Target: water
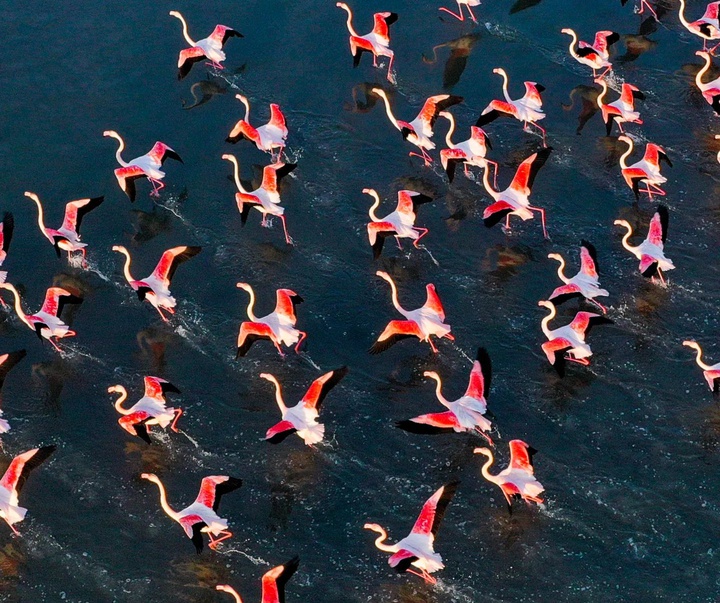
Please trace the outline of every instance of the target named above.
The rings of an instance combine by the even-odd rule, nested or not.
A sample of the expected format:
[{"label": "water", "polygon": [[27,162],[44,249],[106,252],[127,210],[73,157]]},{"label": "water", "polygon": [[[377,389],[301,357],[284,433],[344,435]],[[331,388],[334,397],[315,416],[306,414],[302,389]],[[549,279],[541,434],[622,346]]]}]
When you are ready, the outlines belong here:
[{"label": "water", "polygon": [[[718,222],[715,117],[692,84],[700,44],[679,25],[673,2],[656,30],[617,1],[579,4],[562,0],[518,3],[490,0],[476,10],[482,26],[439,17],[436,2],[398,1],[356,3],[356,27],[363,32],[377,9],[401,14],[391,31],[399,85],[392,89],[367,56],[352,70],[343,13],[330,2],[93,2],[82,0],[60,7],[34,1],[4,6],[0,32],[7,48],[0,77],[4,94],[0,128],[1,208],[15,213],[16,236],[5,268],[34,312],[51,283],[69,283],[85,292],[85,302],[69,316],[77,335],[62,358],[10,315],[2,314],[2,352],[26,347],[28,356],[7,379],[1,405],[13,430],[3,437],[4,458],[40,444],[58,443],[56,456],[30,479],[20,501],[30,509],[19,540],[3,528],[0,543],[0,599],[11,602],[225,601],[214,584],[229,582],[253,601],[263,572],[299,553],[301,568],[288,585],[288,602],[712,601],[716,600],[720,413],[682,340],[696,337],[718,361]],[[513,97],[521,93],[523,79],[542,82],[552,156],[535,181],[534,203],[547,209],[550,242],[543,241],[539,220],[517,224],[510,234],[484,228],[479,216],[487,201],[480,185],[459,175],[449,189],[438,168],[423,168],[377,106],[367,111],[365,89],[386,86],[400,119],[414,118],[426,96],[443,91],[443,82],[466,102],[454,109],[461,135],[487,103],[501,93],[498,65],[509,71]],[[653,209],[645,200],[635,206],[617,168],[618,145],[595,114],[576,136],[581,103],[564,111],[573,88],[593,84],[587,70],[570,60],[561,27],[573,27],[587,40],[600,28],[622,33],[613,81],[636,83],[649,97],[639,105],[645,125],[628,128],[637,139],[663,144],[676,166],[666,172],[671,223],[666,252],[676,263],[666,290],[642,281],[612,222],[620,216],[645,227]],[[393,428],[394,421],[439,409],[423,370],[439,371],[450,394],[463,392],[476,346],[487,346],[496,369],[488,405],[496,417],[501,461],[509,438],[523,438],[537,449],[536,474],[547,490],[546,506],[507,513],[499,491],[480,477],[479,438],[459,436],[416,437]],[[590,368],[571,366],[564,381],[557,378],[540,351],[542,310],[535,305],[557,285],[551,250],[576,263],[579,238],[595,242],[615,324],[592,332],[593,362]],[[237,92],[250,96],[254,122],[265,119],[270,101],[281,104],[290,125],[289,154],[299,165],[282,192],[293,247],[285,246],[279,221],[263,230],[255,214],[242,229],[224,151],[238,155],[244,179],[269,159],[245,142],[232,147],[223,140],[243,111]],[[463,482],[435,542],[447,565],[434,588],[393,573],[362,524],[371,520],[387,527],[393,542],[407,534],[423,502],[438,486],[458,476]],[[144,470],[160,474],[177,509],[192,501],[203,475],[226,473],[246,480],[220,507],[236,536],[221,552],[196,555],[179,527],[160,511],[155,487],[138,478]],[[247,297],[234,284],[242,279],[257,288],[259,313],[272,309],[275,288],[290,287],[303,296],[298,326],[309,333],[305,353],[281,359],[269,344],[257,344],[244,360],[234,361],[234,345]],[[292,401],[322,372],[345,364],[351,373],[328,397],[322,415],[328,442],[312,451],[294,436],[275,448],[260,439],[278,417],[271,385],[257,377],[261,371],[276,374]],[[171,401],[186,410],[179,424],[189,437],[171,433],[150,447],[120,430],[106,387],[121,382],[136,397],[144,374],[164,376],[183,391]],[[418,342],[406,341],[376,358],[366,352],[387,321],[395,317],[387,285],[373,274],[380,268],[394,275],[406,306],[422,304],[425,283],[435,282],[458,342],[441,342],[437,357]],[[364,187],[374,187],[386,200],[406,186],[437,197],[419,211],[418,224],[429,228],[425,250],[400,252],[390,244],[376,263],[364,235],[369,204]],[[179,268],[172,287],[180,307],[169,326],[127,288],[113,244],[129,246],[137,276],[149,273],[164,249],[181,244],[203,245],[203,252]],[[168,143],[182,155],[185,165],[167,162],[167,187],[154,205],[144,181],[132,206],[113,180],[115,141],[101,137],[104,129],[117,129],[128,143],[127,158],[146,152],[156,139]],[[45,201],[48,225],[59,224],[67,200],[104,194],[107,201],[82,223],[92,270],[84,271],[58,259],[38,231],[28,189]],[[176,81],[175,62],[184,40],[170,9],[182,10],[195,37],[207,35],[218,22],[234,26],[246,37],[229,41],[224,73],[197,64],[183,82]],[[488,126],[503,186],[519,161],[539,147],[539,140],[508,119]],[[687,13],[697,19],[705,5],[695,0]],[[568,302],[559,314],[571,318],[576,304]],[[435,133],[440,147],[446,126],[441,119]]]}]

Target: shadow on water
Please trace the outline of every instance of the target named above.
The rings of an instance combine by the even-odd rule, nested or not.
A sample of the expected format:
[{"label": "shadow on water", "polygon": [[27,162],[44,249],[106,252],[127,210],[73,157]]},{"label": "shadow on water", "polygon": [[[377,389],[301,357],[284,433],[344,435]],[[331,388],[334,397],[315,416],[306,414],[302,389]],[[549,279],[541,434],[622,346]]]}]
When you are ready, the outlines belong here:
[{"label": "shadow on water", "polygon": [[394,105],[395,100],[396,88],[385,82],[363,82],[352,87],[351,94],[353,101],[344,103],[344,109],[349,112],[356,113],[367,113],[373,110],[376,105],[380,102],[380,97],[370,91],[374,88],[380,88],[385,91],[392,105]]},{"label": "shadow on water", "polygon": [[75,372],[69,362],[61,358],[57,358],[53,360],[37,363],[32,366],[32,377],[36,388],[40,390],[45,408],[55,416],[59,416],[62,412],[62,406],[60,401],[66,381],[74,377]]},{"label": "shadow on water", "polygon": [[574,110],[576,101],[580,101],[580,111],[578,117],[578,126],[575,134],[580,135],[585,125],[599,110],[597,103],[597,98],[600,92],[600,88],[595,86],[590,86],[581,84],[572,89],[569,95],[570,103],[561,105],[565,111],[570,111]]},{"label": "shadow on water", "polygon": [[443,75],[443,82],[442,86],[444,90],[449,90],[457,84],[458,84],[466,67],[470,55],[474,47],[479,41],[481,37],[479,33],[475,33],[462,36],[450,41],[434,46],[432,50],[432,57],[428,57],[423,54],[423,63],[431,65],[437,63],[437,51],[446,48],[450,49],[450,54],[445,64]]}]

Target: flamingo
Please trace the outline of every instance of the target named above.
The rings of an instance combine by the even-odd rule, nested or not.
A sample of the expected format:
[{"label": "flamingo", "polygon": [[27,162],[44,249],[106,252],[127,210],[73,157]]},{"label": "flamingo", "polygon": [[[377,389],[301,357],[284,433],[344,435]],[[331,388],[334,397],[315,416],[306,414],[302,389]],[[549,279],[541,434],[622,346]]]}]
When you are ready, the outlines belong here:
[{"label": "flamingo", "polygon": [[672,261],[664,255],[664,246],[667,236],[669,217],[667,207],[663,205],[658,205],[657,210],[651,220],[647,237],[639,246],[632,246],[627,242],[634,232],[631,226],[626,220],[615,220],[613,224],[625,227],[627,231],[622,240],[622,246],[640,260],[639,269],[643,277],[650,277],[654,283],[656,274],[662,284],[666,284],[662,272],[674,269],[675,267]]},{"label": "flamingo", "polygon": [[427,151],[436,148],[431,139],[433,134],[433,127],[440,112],[463,101],[463,97],[445,94],[429,97],[417,117],[411,122],[400,121],[396,119],[392,111],[388,97],[385,91],[380,88],[372,88],[372,92],[382,98],[389,120],[401,133],[403,138],[420,149],[421,154],[411,152],[410,156],[422,157],[427,167],[433,161]]},{"label": "flamingo", "polygon": [[83,263],[86,267],[86,248],[87,244],[80,241],[79,229],[84,216],[97,207],[104,201],[104,197],[88,198],[69,202],[66,205],[63,223],[59,229],[47,228],[44,223],[44,214],[41,202],[36,194],[31,192],[24,192],[25,196],[34,201],[38,209],[38,225],[42,233],[51,243],[55,248],[59,258],[61,249],[67,251],[69,260],[73,252],[78,251],[82,252]]},{"label": "flamingo", "polygon": [[280,180],[296,168],[298,164],[286,164],[279,162],[263,167],[263,179],[260,187],[252,191],[245,190],[239,176],[239,166],[235,156],[223,153],[222,158],[232,163],[234,167],[234,178],[238,191],[236,195],[236,202],[241,215],[241,223],[245,224],[250,211],[253,207],[262,214],[262,226],[267,227],[267,216],[271,215],[279,217],[283,225],[287,245],[293,243],[288,233],[284,213],[284,207],[280,206],[281,201],[278,189],[278,184]]},{"label": "flamingo", "polygon": [[286,144],[288,133],[285,118],[278,104],[270,104],[271,117],[268,123],[256,128],[249,124],[250,105],[248,99],[238,93],[236,97],[245,107],[245,115],[243,119],[237,122],[231,131],[226,141],[235,144],[241,137],[253,142],[259,150],[267,152],[274,158],[273,149],[278,148],[277,161],[279,161]]},{"label": "flamingo", "polygon": [[546,228],[544,209],[530,205],[529,198],[537,172],[546,162],[553,148],[545,148],[540,151],[531,155],[520,164],[512,181],[508,188],[503,191],[497,191],[492,188],[489,181],[489,168],[486,164],[483,176],[483,184],[489,195],[493,198],[494,202],[484,210],[483,217],[485,226],[490,228],[505,218],[505,228],[509,229],[510,215],[515,215],[524,220],[532,219],[534,211],[540,214],[544,237],[549,240]]},{"label": "flamingo", "polygon": [[602,113],[603,120],[606,125],[606,135],[609,136],[612,128],[613,121],[616,122],[621,133],[625,133],[622,126],[624,122],[630,123],[643,124],[639,112],[635,111],[634,103],[636,98],[642,100],[646,97],[636,86],[625,83],[622,84],[620,98],[611,103],[605,104],[604,99],[608,91],[608,87],[605,79],[596,78],[594,81],[602,86],[602,92],[597,96],[597,104]]},{"label": "flamingo", "polygon": [[[609,47],[618,41],[620,38],[619,34],[606,30],[597,32],[593,44],[589,44],[583,41],[578,42],[578,37],[575,31],[569,28],[564,28],[560,32],[571,36],[571,41],[569,47],[569,54],[577,61],[592,68],[594,77],[596,77],[596,71],[605,67],[605,71],[598,77],[604,78],[608,72],[612,70],[612,64],[609,60]],[[575,46],[579,47],[575,51]]]},{"label": "flamingo", "polygon": [[232,37],[243,37],[243,35],[229,26],[217,25],[208,37],[194,42],[189,36],[187,23],[180,12],[172,10],[168,13],[181,21],[183,30],[183,35],[190,48],[180,51],[178,62],[178,79],[183,79],[189,72],[195,62],[207,58],[216,69],[225,69],[220,63],[225,60],[226,56],[222,49],[227,41]]},{"label": "flamingo", "polygon": [[56,449],[56,445],[51,445],[32,449],[16,456],[12,461],[0,480],[0,516],[7,524],[16,536],[21,535],[14,525],[24,520],[28,509],[19,506],[18,497],[31,471],[36,468],[49,458]]},{"label": "flamingo", "polygon": [[278,289],[276,293],[276,306],[274,312],[262,317],[258,317],[254,314],[255,294],[250,284],[239,282],[236,286],[248,292],[250,297],[247,309],[247,315],[250,321],[241,323],[237,343],[237,358],[245,356],[255,341],[259,339],[269,339],[275,346],[281,357],[285,356],[280,345],[290,346],[295,344],[295,352],[299,354],[299,348],[308,334],[295,328],[297,318],[295,313],[296,305],[303,302],[303,298],[290,289]]},{"label": "flamingo", "polygon": [[12,212],[5,212],[2,220],[0,223],[0,267],[6,259],[10,246],[14,229],[14,218]]},{"label": "flamingo", "polygon": [[[664,161],[672,168],[672,163],[663,148],[653,143],[647,143],[643,159],[629,166],[627,165],[626,160],[633,151],[634,144],[632,138],[622,135],[617,140],[627,143],[628,148],[619,161],[625,181],[633,191],[637,200],[641,192],[646,192],[652,202],[653,194],[664,196],[665,192],[659,185],[664,183],[668,180],[660,174],[660,162]],[[639,190],[640,181],[646,184],[647,189]]]},{"label": "flamingo", "polygon": [[696,342],[692,340],[686,340],[682,342],[684,346],[689,347],[696,350],[696,363],[703,371],[703,375],[711,391],[715,394],[720,393],[720,362],[713,365],[708,365],[702,361],[702,357],[703,351],[700,345]]},{"label": "flamingo", "polygon": [[[284,564],[273,568],[264,574],[262,578],[262,594],[261,603],[284,603],[285,599],[285,587],[287,583],[297,570],[300,562],[299,557],[296,556]],[[227,593],[233,596],[236,603],[242,603],[241,596],[230,586],[226,584],[216,586],[216,590]]]},{"label": "flamingo", "polygon": [[265,437],[266,441],[276,444],[281,442],[291,434],[296,433],[309,446],[319,443],[323,440],[325,426],[317,422],[320,407],[330,390],[344,378],[348,371],[347,367],[342,367],[326,373],[313,382],[300,402],[294,406],[288,407],[283,400],[280,383],[274,376],[268,373],[261,373],[260,377],[274,384],[276,401],[282,415],[282,420],[268,430]]},{"label": "flamingo", "polygon": [[120,187],[133,203],[136,195],[135,179],[145,176],[154,188],[149,194],[158,198],[161,189],[165,186],[162,180],[166,174],[161,169],[165,160],[169,158],[183,163],[181,157],[171,148],[163,142],[157,141],[149,152],[128,162],[124,161],[121,156],[125,146],[124,141],[118,133],[112,130],[103,131],[103,136],[114,138],[120,143],[116,153],[116,160],[123,167],[113,170]]},{"label": "flamingo", "polygon": [[158,425],[164,429],[169,425],[174,432],[178,431],[176,424],[183,412],[180,408],[166,407],[165,395],[169,392],[181,393],[176,387],[167,381],[158,377],[146,376],[144,380],[144,396],[130,408],[123,408],[122,405],[128,397],[128,393],[125,387],[121,385],[115,385],[108,388],[107,392],[120,394],[114,404],[115,409],[123,416],[118,420],[119,425],[130,434],[137,436],[149,444],[152,444],[149,434],[151,425]]},{"label": "flamingo", "polygon": [[446,111],[442,111],[438,114],[450,122],[450,127],[446,135],[446,143],[448,148],[441,150],[440,155],[442,165],[445,170],[449,180],[452,184],[457,164],[462,162],[466,176],[468,176],[468,166],[474,166],[482,168],[489,164],[493,165],[495,170],[495,185],[497,176],[498,164],[486,158],[487,148],[492,148],[489,140],[484,130],[476,126],[471,126],[471,138],[458,143],[453,143],[451,139],[455,129],[455,120],[453,115]]},{"label": "flamingo", "polygon": [[599,283],[597,255],[595,247],[586,240],[582,240],[580,249],[581,267],[579,272],[573,277],[568,277],[564,274],[565,260],[560,254],[554,253],[548,254],[548,258],[553,259],[559,262],[557,273],[559,278],[564,284],[553,291],[548,300],[558,305],[573,297],[580,297],[594,304],[601,309],[603,313],[607,313],[607,309],[593,298],[600,296],[609,296],[608,291],[600,288]]},{"label": "flamingo", "polygon": [[82,302],[82,298],[65,289],[58,287],[51,287],[47,290],[42,308],[36,313],[31,315],[25,314],[22,308],[20,296],[17,290],[11,283],[1,282],[0,287],[9,291],[14,295],[15,311],[18,317],[24,323],[41,338],[47,339],[58,352],[62,351],[53,339],[60,339],[75,336],[75,331],[71,330],[60,318],[64,305],[69,303],[78,304]]},{"label": "flamingo", "polygon": [[371,32],[362,36],[355,31],[352,22],[353,14],[347,3],[337,1],[336,6],[346,11],[347,15],[347,28],[350,34],[349,41],[354,67],[358,67],[363,52],[370,52],[373,56],[373,66],[378,68],[377,57],[389,57],[387,79],[394,84],[395,80],[391,72],[394,59],[394,53],[390,48],[389,27],[398,20],[397,13],[388,12],[374,13],[374,26]]},{"label": "flamingo", "polygon": [[[685,16],[686,0],[680,0],[679,14],[679,19],[683,26],[691,33],[703,39],[703,50],[707,50],[707,42],[720,39],[720,24],[718,21],[720,2],[712,2],[707,5],[705,13],[700,19],[692,22],[688,22]],[[720,45],[719,43],[709,50],[709,54],[714,54],[715,49]]]},{"label": "flamingo", "polygon": [[226,519],[220,517],[217,513],[222,496],[236,490],[242,486],[242,479],[226,476],[207,476],[202,479],[200,491],[194,502],[180,511],[173,510],[168,504],[164,485],[155,474],[147,473],[142,473],[140,477],[157,485],[160,492],[160,504],[164,512],[171,518],[180,524],[194,545],[197,553],[200,554],[204,545],[202,533],[206,533],[209,538],[209,547],[215,551],[219,543],[231,537],[233,533],[228,530],[228,523]]},{"label": "flamingo", "polygon": [[496,68],[492,73],[499,74],[503,79],[503,94],[506,101],[493,100],[483,111],[476,123],[476,127],[482,127],[505,114],[523,122],[524,130],[528,132],[528,124],[532,124],[542,132],[543,144],[546,147],[546,130],[535,122],[546,118],[542,108],[542,99],[540,95],[545,89],[543,85],[528,81],[524,82],[526,92],[522,98],[512,100],[508,92],[509,79],[504,69]]},{"label": "flamingo", "polygon": [[460,21],[464,21],[465,18],[463,13],[462,6],[466,7],[470,17],[474,23],[478,24],[478,22],[471,8],[473,6],[479,6],[482,2],[479,0],[456,0],[458,7],[458,14],[455,13],[449,9],[444,7],[440,7],[439,10],[447,13],[455,17]]},{"label": "flamingo", "polygon": [[496,475],[491,475],[488,470],[494,461],[493,452],[487,448],[476,448],[473,453],[482,454],[488,458],[487,462],[482,467],[481,472],[484,478],[500,487],[507,502],[509,512],[512,513],[512,504],[513,498],[517,497],[540,504],[544,502],[539,496],[545,489],[534,476],[532,457],[536,451],[522,440],[510,440],[509,445],[511,458],[509,466]]},{"label": "flamingo", "polygon": [[196,255],[202,250],[200,246],[178,246],[165,251],[162,255],[152,274],[141,280],[135,280],[130,273],[131,257],[127,249],[123,246],[115,245],[111,249],[126,256],[123,270],[124,276],[130,286],[137,294],[140,301],[148,301],[158,312],[164,322],[169,322],[163,313],[162,308],[171,314],[175,313],[176,300],[172,296],[169,289],[170,283],[178,266]]},{"label": "flamingo", "polygon": [[421,415],[405,421],[398,422],[396,426],[412,433],[431,434],[450,432],[474,432],[486,438],[489,444],[493,445],[491,438],[487,435],[492,429],[492,422],[484,416],[487,411],[487,403],[485,394],[490,388],[492,370],[491,361],[486,349],[482,347],[478,351],[470,374],[469,383],[465,393],[462,397],[454,401],[447,400],[442,393],[442,382],[440,376],[435,371],[425,371],[424,376],[436,380],[436,396],[440,403],[448,409],[446,412]]},{"label": "flamingo", "polygon": [[[425,503],[409,535],[393,545],[385,544],[388,536],[387,531],[378,524],[370,523],[364,524],[364,528],[375,532],[379,534],[374,544],[380,551],[393,553],[387,562],[399,573],[408,572],[420,577],[430,584],[434,584],[438,581],[431,574],[444,568],[441,556],[434,551],[434,541],[441,522],[448,506],[457,489],[459,482],[455,481],[447,484],[438,489]],[[420,572],[413,571],[410,566],[418,568]]]},{"label": "flamingo", "polygon": [[591,347],[585,342],[585,338],[593,326],[600,324],[611,324],[611,320],[598,314],[587,312],[578,312],[572,322],[562,327],[549,330],[548,323],[556,317],[556,307],[551,301],[539,301],[537,305],[549,309],[550,313],[541,321],[541,328],[548,341],[541,346],[548,360],[562,378],[564,374],[564,364],[566,360],[587,366],[590,364],[588,359],[592,354]]},{"label": "flamingo", "polygon": [[373,197],[374,201],[368,212],[372,221],[367,224],[368,239],[373,250],[374,259],[378,258],[381,254],[385,238],[391,235],[395,237],[399,248],[402,249],[400,238],[411,238],[414,248],[419,248],[419,241],[429,232],[427,228],[418,227],[414,226],[418,205],[433,201],[432,197],[410,190],[402,190],[398,192],[398,201],[395,211],[382,218],[378,218],[375,212],[381,202],[378,193],[373,189],[365,188],[362,192]]},{"label": "flamingo", "polygon": [[411,311],[405,309],[399,304],[396,286],[390,275],[382,271],[377,271],[375,274],[390,284],[393,304],[397,311],[404,316],[406,320],[392,320],[386,327],[370,350],[370,354],[377,354],[385,351],[401,339],[408,337],[416,337],[421,341],[427,341],[433,352],[438,353],[437,349],[431,340],[431,335],[441,338],[446,338],[454,342],[454,336],[450,333],[451,327],[445,323],[445,312],[433,284],[426,284],[426,303],[421,307]]},{"label": "flamingo", "polygon": [[710,68],[712,63],[710,53],[703,51],[698,51],[694,54],[704,58],[706,64],[697,72],[695,79],[696,86],[701,92],[704,98],[711,106],[717,115],[720,116],[720,77],[706,83],[702,83],[702,78]]},{"label": "flamingo", "polygon": [[[22,360],[26,355],[26,350],[20,350],[0,355],[0,391],[1,391],[6,377],[10,370]],[[10,426],[6,419],[2,418],[3,413],[0,408],[0,434],[6,433],[10,430]]]}]

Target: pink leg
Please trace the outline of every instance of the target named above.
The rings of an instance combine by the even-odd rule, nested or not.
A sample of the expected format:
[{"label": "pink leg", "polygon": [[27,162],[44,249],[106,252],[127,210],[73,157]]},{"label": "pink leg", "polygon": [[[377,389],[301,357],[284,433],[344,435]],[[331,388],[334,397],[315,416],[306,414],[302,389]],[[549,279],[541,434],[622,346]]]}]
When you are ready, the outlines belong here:
[{"label": "pink leg", "polygon": [[208,547],[215,550],[220,543],[232,537],[233,534],[229,531],[225,530],[219,532],[219,538],[213,538],[213,535],[209,533],[210,541]]},{"label": "pink leg", "polygon": [[48,339],[48,341],[52,344],[56,351],[62,353],[62,349],[51,339]]},{"label": "pink leg", "polygon": [[720,43],[718,43],[718,44],[712,47],[712,49],[710,49],[709,54],[713,55],[715,54],[715,50],[720,46]]},{"label": "pink leg", "polygon": [[605,70],[600,76],[600,79],[604,79],[609,72],[612,71],[612,65],[609,65]]},{"label": "pink leg", "polygon": [[176,415],[171,425],[171,430],[178,433],[178,429],[176,425],[178,421],[178,420],[183,413],[182,409],[178,408],[177,410],[176,408]]},{"label": "pink leg", "polygon": [[263,227],[267,227],[267,214],[263,212],[262,217],[261,226]]},{"label": "pink leg", "polygon": [[391,83],[395,83],[395,81],[391,71],[394,60],[394,55],[390,57],[387,74],[387,78]]},{"label": "pink leg", "polygon": [[494,447],[494,443],[492,439],[483,431],[478,428],[474,428],[477,433],[485,438],[490,446]]},{"label": "pink leg", "polygon": [[82,257],[82,267],[85,269],[87,269],[88,265],[86,257],[86,249],[84,248],[81,249]]},{"label": "pink leg", "polygon": [[471,7],[468,5],[466,5],[466,7],[468,11],[473,22],[477,24],[478,22],[473,12]]},{"label": "pink leg", "polygon": [[157,310],[161,317],[164,322],[168,323],[169,321],[165,316],[161,310],[160,307],[155,306],[156,310]]},{"label": "pink leg", "polygon": [[429,336],[427,340],[431,348],[434,353],[438,353],[438,350],[430,338]]},{"label": "pink leg", "polygon": [[429,230],[426,228],[414,227],[413,229],[416,231],[421,233],[419,237],[413,242],[414,247],[419,249],[418,244],[419,242],[424,236],[428,234]]},{"label": "pink leg", "polygon": [[535,126],[542,132],[543,144],[544,147],[547,148],[546,137],[546,130],[541,126],[534,122],[530,122]]},{"label": "pink leg", "polygon": [[395,235],[396,241],[398,248],[398,249],[402,251],[403,249],[400,241],[400,237],[397,235]]},{"label": "pink leg", "polygon": [[660,268],[658,266],[657,273],[662,285],[665,286],[667,285],[666,281],[664,278]]},{"label": "pink leg", "polygon": [[426,166],[430,166],[432,162],[432,158],[422,149],[421,149],[424,153],[420,154],[414,152],[410,152],[409,155],[412,156],[418,157],[424,160]]},{"label": "pink leg", "polygon": [[505,229],[506,231],[510,229],[510,215],[509,213],[506,217]]},{"label": "pink leg", "polygon": [[280,218],[283,225],[286,241],[287,244],[292,244],[292,241],[289,235],[287,230],[285,216],[280,214],[279,218]]},{"label": "pink leg", "polygon": [[8,523],[8,525],[12,531],[14,535],[19,537],[20,535],[19,531],[12,525]]},{"label": "pink leg", "polygon": [[605,315],[607,312],[607,308],[595,300],[591,298],[586,298],[587,300],[588,301],[594,304],[600,308]]},{"label": "pink leg", "polygon": [[530,206],[527,207],[532,211],[536,211],[540,213],[542,225],[544,236],[545,239],[549,239],[549,237],[547,233],[545,219],[545,210],[541,208]]},{"label": "pink leg", "polygon": [[494,188],[497,189],[497,181],[498,167],[498,163],[494,161],[486,159],[485,161],[490,165],[494,167]]},{"label": "pink leg", "polygon": [[448,13],[456,18],[461,21],[464,21],[464,16],[462,12],[462,9],[460,5],[458,5],[459,10],[457,14],[451,11],[450,9],[442,7],[438,9],[447,13]]},{"label": "pink leg", "polygon": [[301,336],[295,347],[295,352],[299,354],[299,349],[301,345],[306,338],[308,333],[300,331],[301,335]]},{"label": "pink leg", "polygon": [[652,8],[652,7],[647,0],[641,0],[640,3],[640,10],[638,14],[643,14],[644,11],[644,7],[647,7],[649,11],[657,21],[658,19],[656,11]]},{"label": "pink leg", "polygon": [[274,344],[280,356],[283,358],[285,357],[285,354],[282,349],[278,341],[274,340],[273,339],[273,344]]},{"label": "pink leg", "polygon": [[585,358],[583,359],[577,359],[569,355],[566,355],[565,360],[583,365],[583,366],[587,366],[590,364],[589,360]]}]

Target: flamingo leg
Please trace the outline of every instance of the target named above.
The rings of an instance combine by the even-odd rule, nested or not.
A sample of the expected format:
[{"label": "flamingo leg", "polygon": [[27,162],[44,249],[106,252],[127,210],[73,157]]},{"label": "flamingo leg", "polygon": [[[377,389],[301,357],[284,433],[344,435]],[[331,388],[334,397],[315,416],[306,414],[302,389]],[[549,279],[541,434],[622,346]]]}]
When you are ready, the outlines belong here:
[{"label": "flamingo leg", "polygon": [[667,284],[665,278],[664,278],[660,268],[658,266],[657,273],[659,278],[663,286],[667,286]]},{"label": "flamingo leg", "polygon": [[451,15],[461,21],[464,21],[465,18],[462,12],[462,8],[460,4],[458,2],[458,15],[450,10],[450,9],[442,7],[438,10],[443,11]]},{"label": "flamingo leg", "polygon": [[56,342],[55,342],[50,338],[48,338],[48,341],[52,344],[56,351],[62,353],[62,349],[58,346]]},{"label": "flamingo leg", "polygon": [[285,357],[285,354],[282,349],[278,341],[274,340],[273,339],[273,344],[274,344],[280,356],[283,358]]},{"label": "flamingo leg", "polygon": [[414,156],[420,158],[424,160],[426,166],[430,166],[433,160],[432,159],[425,151],[426,150],[422,149],[421,148],[422,154],[419,154],[414,152],[410,152],[408,156]]},{"label": "flamingo leg", "polygon": [[429,337],[428,338],[427,340],[431,348],[434,353],[438,353],[438,349],[437,348]]},{"label": "flamingo leg", "polygon": [[509,213],[506,217],[505,228],[506,231],[510,230],[510,215]]},{"label": "flamingo leg", "polygon": [[584,366],[589,366],[590,363],[588,359],[584,358],[583,359],[579,359],[575,358],[568,354],[568,355],[565,356],[565,360],[583,365]]},{"label": "flamingo leg", "polygon": [[12,524],[8,523],[7,525],[9,526],[15,536],[20,536],[20,533]]},{"label": "flamingo leg", "polygon": [[540,213],[542,225],[544,236],[545,239],[549,239],[546,228],[545,215],[545,210],[541,208],[530,206],[528,206],[528,209],[532,211],[536,211]]},{"label": "flamingo leg", "polygon": [[530,122],[542,132],[543,144],[544,148],[547,148],[546,137],[546,131],[543,127],[538,124],[534,122]]},{"label": "flamingo leg", "polygon": [[157,310],[161,317],[164,322],[169,323],[169,319],[165,317],[165,316],[161,310],[160,307],[156,306],[155,305],[156,310]]},{"label": "flamingo leg", "polygon": [[477,24],[478,22],[474,14],[470,5],[466,5],[466,7],[468,11],[473,22]]},{"label": "flamingo leg", "polygon": [[152,196],[159,197],[159,193],[166,185],[160,180],[154,178],[148,177],[153,186],[153,190],[150,194]]},{"label": "flamingo leg", "polygon": [[394,60],[394,56],[393,54],[390,58],[388,67],[387,76],[388,81],[389,81],[394,84],[395,83],[395,79],[393,76],[391,71]]},{"label": "flamingo leg", "polygon": [[301,336],[299,340],[295,346],[295,352],[299,354],[299,350],[300,346],[306,338],[308,333],[300,331]]},{"label": "flamingo leg", "polygon": [[225,530],[219,532],[219,538],[213,538],[213,534],[209,533],[210,542],[209,543],[209,548],[216,550],[218,544],[232,537],[232,532]]},{"label": "flamingo leg", "polygon": [[605,70],[599,77],[601,78],[599,79],[604,79],[609,72],[612,71],[612,65],[609,65]]},{"label": "flamingo leg", "polygon": [[644,11],[644,7],[647,7],[649,11],[657,21],[658,19],[656,11],[655,11],[649,3],[648,0],[640,0],[640,9],[638,13],[639,14],[643,14]]},{"label": "flamingo leg", "polygon": [[494,188],[497,189],[497,179],[498,167],[498,163],[494,161],[486,159],[485,161],[490,165],[494,167]]},{"label": "flamingo leg", "polygon": [[607,308],[595,300],[591,298],[586,298],[587,300],[588,301],[594,304],[599,307],[602,311],[602,312],[606,314],[607,312]]},{"label": "flamingo leg", "polygon": [[287,230],[285,216],[283,215],[278,216],[281,220],[283,227],[287,244],[292,244],[292,239],[291,239]]},{"label": "flamingo leg", "polygon": [[171,430],[177,433],[178,429],[176,425],[178,421],[178,420],[183,413],[183,409],[179,408],[177,409],[176,410],[176,415],[171,425]]},{"label": "flamingo leg", "polygon": [[420,233],[421,233],[419,237],[415,240],[414,240],[413,244],[415,248],[419,248],[418,244],[421,239],[426,235],[428,234],[429,230],[426,228],[417,227],[413,227],[414,230]]},{"label": "flamingo leg", "polygon": [[396,242],[399,250],[403,250],[402,246],[400,242],[400,238],[399,235],[395,235]]},{"label": "flamingo leg", "polygon": [[494,447],[494,443],[492,439],[483,431],[478,428],[474,428],[477,433],[485,438],[490,446]]}]

